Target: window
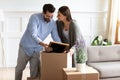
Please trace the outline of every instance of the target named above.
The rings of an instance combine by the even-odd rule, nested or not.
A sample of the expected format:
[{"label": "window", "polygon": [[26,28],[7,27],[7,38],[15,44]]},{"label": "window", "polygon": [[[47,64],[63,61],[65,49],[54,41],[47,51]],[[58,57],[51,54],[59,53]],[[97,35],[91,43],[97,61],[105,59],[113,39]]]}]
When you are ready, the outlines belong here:
[{"label": "window", "polygon": [[115,44],[120,44],[120,21],[118,21],[116,27],[116,35],[115,40]]},{"label": "window", "polygon": [[117,8],[116,6],[117,14],[117,21],[116,24],[117,22],[116,27],[116,31],[115,40],[115,44],[120,44],[120,1],[118,0],[118,4],[117,2],[118,6]]}]

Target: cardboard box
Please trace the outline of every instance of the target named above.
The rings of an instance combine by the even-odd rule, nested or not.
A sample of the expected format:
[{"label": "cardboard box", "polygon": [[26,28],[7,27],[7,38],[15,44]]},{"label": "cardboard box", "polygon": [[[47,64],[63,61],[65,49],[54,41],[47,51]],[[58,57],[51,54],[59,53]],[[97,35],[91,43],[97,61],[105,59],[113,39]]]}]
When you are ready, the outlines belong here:
[{"label": "cardboard box", "polygon": [[41,79],[39,80],[63,80],[63,74],[62,69],[67,67],[71,67],[72,65],[71,66],[72,62],[71,64],[72,61],[70,55],[66,53],[49,53],[43,52],[40,54],[41,60]]},{"label": "cardboard box", "polygon": [[99,80],[99,72],[91,67],[88,67],[87,65],[86,70],[84,73],[80,72],[77,71],[76,68],[63,68],[63,80]]},{"label": "cardboard box", "polygon": [[40,80],[39,77],[35,78],[27,77],[27,80]]}]

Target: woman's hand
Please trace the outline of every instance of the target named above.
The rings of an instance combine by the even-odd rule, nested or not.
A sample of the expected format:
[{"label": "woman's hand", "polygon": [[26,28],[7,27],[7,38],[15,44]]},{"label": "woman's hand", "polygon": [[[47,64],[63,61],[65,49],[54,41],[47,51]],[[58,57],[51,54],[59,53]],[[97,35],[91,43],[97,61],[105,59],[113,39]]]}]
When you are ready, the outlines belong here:
[{"label": "woman's hand", "polygon": [[71,48],[68,53],[69,54],[72,56],[74,52],[73,48],[72,50]]}]

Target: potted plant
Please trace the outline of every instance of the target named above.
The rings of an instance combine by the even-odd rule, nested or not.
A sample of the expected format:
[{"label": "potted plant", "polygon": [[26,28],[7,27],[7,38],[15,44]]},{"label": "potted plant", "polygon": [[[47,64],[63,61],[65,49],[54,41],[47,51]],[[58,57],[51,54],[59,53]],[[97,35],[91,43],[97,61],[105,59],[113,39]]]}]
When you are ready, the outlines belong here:
[{"label": "potted plant", "polygon": [[85,41],[83,39],[79,39],[79,41],[78,39],[76,44],[78,45],[75,46],[75,50],[76,56],[75,54],[76,63],[76,67],[77,71],[80,71],[81,72],[85,70],[87,58],[87,52],[85,44]]}]

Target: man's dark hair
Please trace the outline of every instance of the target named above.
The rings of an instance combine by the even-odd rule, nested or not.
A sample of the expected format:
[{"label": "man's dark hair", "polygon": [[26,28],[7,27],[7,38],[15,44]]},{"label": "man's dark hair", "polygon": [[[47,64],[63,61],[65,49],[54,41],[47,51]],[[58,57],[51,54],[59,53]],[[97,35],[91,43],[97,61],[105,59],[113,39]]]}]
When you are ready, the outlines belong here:
[{"label": "man's dark hair", "polygon": [[51,13],[53,13],[55,11],[55,7],[51,4],[45,4],[43,7],[43,11],[45,15],[47,11]]}]

